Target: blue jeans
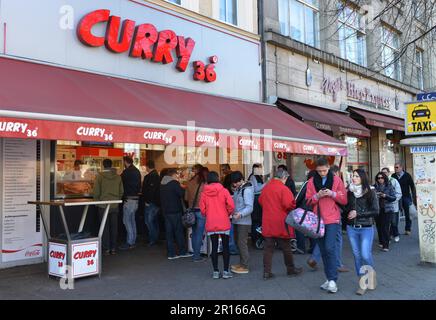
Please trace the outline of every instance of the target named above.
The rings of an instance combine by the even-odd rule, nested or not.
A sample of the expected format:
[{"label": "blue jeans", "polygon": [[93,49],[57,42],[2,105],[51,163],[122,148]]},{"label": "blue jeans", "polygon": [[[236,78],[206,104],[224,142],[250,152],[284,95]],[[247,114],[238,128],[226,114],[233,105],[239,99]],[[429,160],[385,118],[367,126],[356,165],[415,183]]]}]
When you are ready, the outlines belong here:
[{"label": "blue jeans", "polygon": [[236,243],[234,239],[234,227],[232,222],[230,232],[229,238],[230,236],[229,243],[229,249],[231,254],[239,254],[239,251],[237,247]]},{"label": "blue jeans", "polygon": [[203,239],[205,228],[206,219],[205,218],[201,213],[199,209],[195,212],[196,220],[195,224],[192,228],[192,242],[193,254],[193,259],[196,260],[200,259],[200,252],[203,241]]},{"label": "blue jeans", "polygon": [[138,208],[138,200],[128,199],[124,202],[123,207],[123,223],[125,226],[127,232],[127,236],[126,243],[131,246],[136,244],[136,240],[137,233],[136,224],[136,219],[135,215]]},{"label": "blue jeans", "polygon": [[145,204],[144,215],[144,220],[149,232],[149,244],[153,244],[157,242],[159,235],[159,226],[158,217],[159,207],[152,203],[148,204],[150,205]]},{"label": "blue jeans", "polygon": [[182,213],[177,214],[169,214],[165,215],[165,222],[167,245],[167,251],[168,257],[172,257],[176,256],[176,252],[174,244],[175,241],[177,245],[179,250],[179,255],[184,255],[187,253],[185,239],[185,230],[182,223]]},{"label": "blue jeans", "polygon": [[325,227],[325,234],[323,238],[317,239],[317,241],[321,254],[324,266],[324,270],[327,280],[332,281],[330,280],[337,281],[338,277],[337,264],[337,238],[338,230],[341,230],[341,224],[326,224]]},{"label": "blue jeans", "polygon": [[360,228],[360,229],[349,226],[347,226],[347,231],[349,239],[355,262],[356,273],[358,276],[362,275],[360,272],[361,266],[368,265],[374,268],[372,253],[372,248],[374,236],[374,227]]},{"label": "blue jeans", "polygon": [[[336,238],[337,244],[336,248],[337,252],[336,253],[337,261],[336,266],[337,264],[337,268],[341,268],[343,266],[342,263],[342,249],[343,245],[342,228],[339,228],[338,231]],[[315,244],[311,257],[311,259],[319,263],[321,259],[321,253],[318,244]]]}]

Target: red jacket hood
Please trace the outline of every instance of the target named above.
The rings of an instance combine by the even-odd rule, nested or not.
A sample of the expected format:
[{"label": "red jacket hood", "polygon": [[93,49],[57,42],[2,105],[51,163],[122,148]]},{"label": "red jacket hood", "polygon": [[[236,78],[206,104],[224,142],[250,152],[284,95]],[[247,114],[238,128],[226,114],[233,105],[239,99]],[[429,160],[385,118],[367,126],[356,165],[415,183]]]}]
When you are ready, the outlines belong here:
[{"label": "red jacket hood", "polygon": [[219,183],[212,183],[214,184],[209,184],[204,187],[203,193],[209,197],[215,197],[225,188]]}]

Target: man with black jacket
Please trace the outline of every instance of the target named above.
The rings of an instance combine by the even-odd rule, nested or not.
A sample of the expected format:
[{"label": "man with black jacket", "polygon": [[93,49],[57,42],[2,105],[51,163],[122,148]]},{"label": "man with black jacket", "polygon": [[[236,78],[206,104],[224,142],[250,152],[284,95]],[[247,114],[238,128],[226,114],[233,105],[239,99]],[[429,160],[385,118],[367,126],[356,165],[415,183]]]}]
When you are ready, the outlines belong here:
[{"label": "man with black jacket", "polygon": [[[177,169],[169,168],[166,175],[162,180],[160,186],[160,201],[163,214],[165,219],[165,223],[167,246],[167,254],[169,260],[176,259],[182,257],[190,257],[193,255],[187,253],[185,238],[185,231],[182,223],[183,207],[182,203],[184,196],[184,190],[181,186],[178,180],[178,174]],[[179,250],[179,256],[176,253],[174,242],[176,242]]]},{"label": "man with black jacket", "polygon": [[146,164],[147,175],[144,178],[142,189],[142,199],[144,203],[144,220],[146,225],[148,229],[148,245],[151,246],[155,245],[157,243],[159,235],[159,226],[158,217],[160,202],[160,176],[155,168],[155,164],[153,160],[148,160]]},{"label": "man with black jacket", "polygon": [[141,187],[141,176],[140,172],[133,164],[133,158],[126,156],[124,159],[124,163],[125,169],[121,175],[124,190],[123,203],[123,222],[125,226],[127,232],[127,236],[126,243],[119,248],[122,250],[132,249],[135,247],[137,231],[136,226],[136,212],[138,208],[139,194]]},{"label": "man with black jacket", "polygon": [[411,235],[411,230],[412,222],[410,216],[410,212],[409,210],[412,203],[416,206],[416,190],[415,185],[413,179],[410,174],[404,171],[402,165],[396,162],[395,167],[395,174],[391,176],[399,181],[402,193],[402,205],[405,215],[406,222],[405,229],[405,235]]}]

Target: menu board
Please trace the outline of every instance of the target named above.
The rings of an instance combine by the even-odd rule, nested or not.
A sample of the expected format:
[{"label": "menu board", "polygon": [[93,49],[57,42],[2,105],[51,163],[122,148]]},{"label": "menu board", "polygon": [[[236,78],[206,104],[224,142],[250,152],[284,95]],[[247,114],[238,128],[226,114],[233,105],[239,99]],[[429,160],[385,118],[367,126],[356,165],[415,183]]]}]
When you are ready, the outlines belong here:
[{"label": "menu board", "polygon": [[36,210],[36,206],[27,204],[28,201],[37,200],[37,176],[38,172],[37,167],[38,163],[37,158],[37,140],[4,139],[1,158],[3,176],[2,197],[2,262],[8,262],[42,257],[42,233],[40,222]]}]

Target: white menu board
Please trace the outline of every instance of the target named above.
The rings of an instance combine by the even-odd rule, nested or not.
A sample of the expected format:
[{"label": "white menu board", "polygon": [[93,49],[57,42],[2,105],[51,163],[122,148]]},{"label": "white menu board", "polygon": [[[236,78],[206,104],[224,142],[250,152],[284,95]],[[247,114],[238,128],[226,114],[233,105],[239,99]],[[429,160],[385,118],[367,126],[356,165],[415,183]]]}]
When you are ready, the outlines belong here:
[{"label": "white menu board", "polygon": [[36,140],[11,139],[3,139],[2,158],[3,179],[2,198],[2,262],[8,262],[42,257],[42,230],[36,215],[36,206],[27,204],[28,201],[35,201],[37,198],[37,144]]}]

